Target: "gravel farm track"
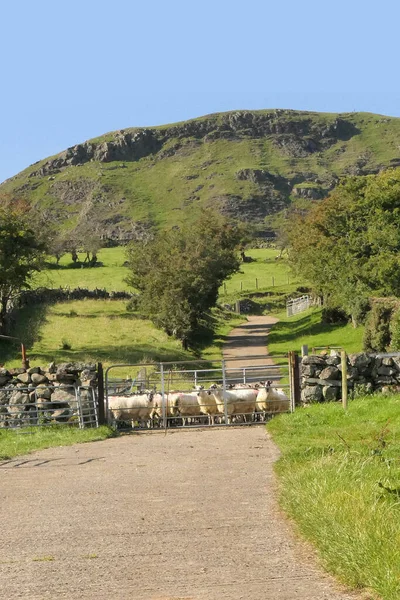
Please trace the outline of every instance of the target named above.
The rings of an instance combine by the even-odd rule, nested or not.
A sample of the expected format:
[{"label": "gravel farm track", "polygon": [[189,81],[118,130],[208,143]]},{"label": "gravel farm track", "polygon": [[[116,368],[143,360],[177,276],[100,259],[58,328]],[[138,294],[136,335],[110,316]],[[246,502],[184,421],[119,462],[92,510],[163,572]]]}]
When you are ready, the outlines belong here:
[{"label": "gravel farm track", "polygon": [[[0,493],[2,524],[0,551],[0,587],[2,600],[26,599],[33,600],[61,599],[68,600],[348,600],[360,597],[344,590],[317,566],[312,551],[294,536],[292,526],[279,511],[273,465],[280,454],[262,426],[247,427],[139,432],[100,442],[54,448],[0,463]],[[253,317],[242,327],[248,340],[254,332],[264,346],[269,323],[265,317]],[[257,343],[241,343],[241,351]]]}]

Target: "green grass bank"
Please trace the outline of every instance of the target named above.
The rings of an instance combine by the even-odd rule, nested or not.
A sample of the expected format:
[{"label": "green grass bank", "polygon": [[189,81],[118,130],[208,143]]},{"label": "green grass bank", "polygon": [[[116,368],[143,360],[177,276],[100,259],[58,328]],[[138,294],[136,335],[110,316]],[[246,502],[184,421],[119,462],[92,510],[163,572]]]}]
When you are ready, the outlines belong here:
[{"label": "green grass bank", "polygon": [[25,428],[22,430],[12,430],[0,429],[0,460],[9,460],[17,456],[28,454],[34,451],[57,446],[67,446],[79,443],[97,441],[106,439],[115,435],[115,433],[109,426],[104,426],[94,429],[79,429],[62,426],[50,426],[52,427],[30,428]]},{"label": "green grass bank", "polygon": [[353,588],[368,590],[367,598],[380,598],[384,600],[399,600],[400,590],[400,396],[375,395],[351,401],[345,413],[340,403],[321,404],[298,410],[293,415],[283,415],[268,423],[268,429],[283,454],[275,466],[280,482],[280,502],[287,514],[294,519],[302,535],[316,547],[324,567]]}]

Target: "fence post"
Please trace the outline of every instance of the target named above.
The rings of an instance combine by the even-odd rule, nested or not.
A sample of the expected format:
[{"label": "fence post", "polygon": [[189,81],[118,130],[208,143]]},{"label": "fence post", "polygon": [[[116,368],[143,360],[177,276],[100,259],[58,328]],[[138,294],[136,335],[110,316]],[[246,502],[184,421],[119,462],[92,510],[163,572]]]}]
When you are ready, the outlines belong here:
[{"label": "fence post", "polygon": [[272,277],[272,287],[274,287],[274,277]]},{"label": "fence post", "polygon": [[308,356],[308,345],[304,344],[306,345],[302,345],[301,349],[301,353],[302,357],[307,356]]},{"label": "fence post", "polygon": [[226,373],[225,360],[222,360],[222,368],[223,388],[224,407],[225,425],[228,425],[228,412],[227,408],[226,387]]},{"label": "fence post", "polygon": [[255,281],[256,285],[256,289],[258,289],[258,281],[257,277]]},{"label": "fence post", "polygon": [[295,407],[297,404],[297,406],[301,404],[301,393],[300,374],[300,370],[299,366],[300,360],[297,352],[293,352],[294,360],[294,368],[293,372],[294,378],[294,399]]},{"label": "fence post", "polygon": [[244,290],[243,289],[243,281],[241,281],[240,284],[240,291]]},{"label": "fence post", "polygon": [[105,398],[104,391],[104,378],[102,362],[97,364],[98,394],[98,419],[99,425],[105,425],[106,423]]},{"label": "fence post", "polygon": [[163,363],[160,363],[161,388],[162,402],[162,423],[165,430],[167,429],[166,406],[165,391],[164,369],[164,367]]},{"label": "fence post", "polygon": [[347,386],[347,356],[345,350],[341,350],[341,356],[342,378],[342,404],[344,409],[346,410],[347,408],[348,393]]}]

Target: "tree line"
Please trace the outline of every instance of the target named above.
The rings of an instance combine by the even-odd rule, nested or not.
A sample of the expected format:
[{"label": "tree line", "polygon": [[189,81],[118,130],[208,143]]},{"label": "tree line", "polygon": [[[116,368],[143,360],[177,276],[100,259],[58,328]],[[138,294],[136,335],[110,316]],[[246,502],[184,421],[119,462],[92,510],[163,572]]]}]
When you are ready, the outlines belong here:
[{"label": "tree line", "polygon": [[[350,317],[354,326],[365,323],[368,318],[376,320],[376,311],[382,310],[382,304],[374,303],[373,298],[400,297],[400,169],[391,169],[375,175],[346,178],[325,200],[315,202],[306,213],[290,214],[283,229],[288,245],[289,258],[292,268],[310,283],[315,293],[322,297],[324,306],[333,309],[339,309]],[[386,343],[374,343],[382,347],[373,349],[381,350],[391,345],[386,338]],[[365,346],[374,345],[370,335]]]}]

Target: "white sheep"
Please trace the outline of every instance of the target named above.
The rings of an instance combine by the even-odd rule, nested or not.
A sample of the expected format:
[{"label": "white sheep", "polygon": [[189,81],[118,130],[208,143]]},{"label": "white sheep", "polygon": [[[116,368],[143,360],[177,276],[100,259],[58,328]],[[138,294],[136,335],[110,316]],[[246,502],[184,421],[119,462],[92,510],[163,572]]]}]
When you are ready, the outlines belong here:
[{"label": "white sheep", "polygon": [[150,422],[153,411],[153,405],[154,391],[144,394],[124,395],[108,397],[108,406],[110,415],[114,422],[121,421],[130,421],[133,427],[136,422],[139,422],[140,426],[148,426]]},{"label": "white sheep", "polygon": [[210,389],[215,397],[218,411],[219,413],[224,414],[225,412],[225,401],[226,403],[228,418],[228,423],[231,423],[234,415],[243,415],[243,416],[254,413],[257,394],[257,390],[251,389],[251,388],[231,390],[224,390],[213,385]]},{"label": "white sheep", "polygon": [[261,414],[264,421],[266,414],[275,413],[287,412],[290,406],[290,402],[285,392],[282,388],[272,388],[272,381],[267,381],[264,387],[258,391],[256,402],[256,412]]}]

